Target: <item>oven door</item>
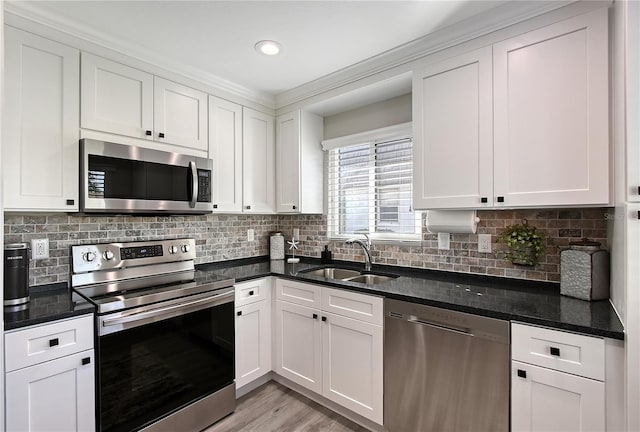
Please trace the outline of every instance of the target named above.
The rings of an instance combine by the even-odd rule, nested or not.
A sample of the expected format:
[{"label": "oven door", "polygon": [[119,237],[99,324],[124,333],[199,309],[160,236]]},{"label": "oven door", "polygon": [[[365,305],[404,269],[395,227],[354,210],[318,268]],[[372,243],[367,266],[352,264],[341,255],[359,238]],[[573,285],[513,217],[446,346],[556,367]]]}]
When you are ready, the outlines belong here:
[{"label": "oven door", "polygon": [[211,180],[212,160],[138,147],[86,139],[80,141],[81,155],[81,209],[86,212],[141,213],[171,212],[176,213],[206,213],[212,211],[211,196]]},{"label": "oven door", "polygon": [[101,430],[106,432],[138,430],[192,403],[216,392],[234,382],[234,288],[218,291],[213,295],[209,293],[98,317],[99,338],[99,413]]}]

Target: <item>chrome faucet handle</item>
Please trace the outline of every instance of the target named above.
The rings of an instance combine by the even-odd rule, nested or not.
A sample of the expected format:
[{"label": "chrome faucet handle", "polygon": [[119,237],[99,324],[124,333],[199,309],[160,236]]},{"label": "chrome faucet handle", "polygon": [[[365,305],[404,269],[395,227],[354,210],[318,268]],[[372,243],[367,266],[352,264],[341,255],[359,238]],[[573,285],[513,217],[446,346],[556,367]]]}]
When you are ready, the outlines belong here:
[{"label": "chrome faucet handle", "polygon": [[365,244],[367,249],[371,249],[372,244],[370,239],[367,233],[362,234],[365,236],[366,240]]}]

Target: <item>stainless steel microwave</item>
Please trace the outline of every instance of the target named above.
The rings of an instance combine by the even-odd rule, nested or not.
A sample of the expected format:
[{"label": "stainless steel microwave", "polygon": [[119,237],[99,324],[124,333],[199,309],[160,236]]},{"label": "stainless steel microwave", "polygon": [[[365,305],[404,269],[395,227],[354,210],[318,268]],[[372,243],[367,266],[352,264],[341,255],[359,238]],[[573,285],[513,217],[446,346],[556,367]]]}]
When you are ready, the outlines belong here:
[{"label": "stainless steel microwave", "polygon": [[133,213],[202,214],[212,212],[212,160],[175,153],[82,138],[80,142],[80,210],[87,213]]}]

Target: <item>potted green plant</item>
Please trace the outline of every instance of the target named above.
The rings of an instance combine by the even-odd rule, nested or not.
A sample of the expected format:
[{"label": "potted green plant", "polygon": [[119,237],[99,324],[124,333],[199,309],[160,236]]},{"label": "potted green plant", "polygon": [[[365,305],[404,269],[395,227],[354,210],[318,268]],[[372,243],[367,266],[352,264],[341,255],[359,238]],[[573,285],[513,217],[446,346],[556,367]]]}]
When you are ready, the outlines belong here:
[{"label": "potted green plant", "polygon": [[525,219],[522,223],[509,226],[502,232],[499,238],[500,242],[506,245],[507,249],[505,252],[504,259],[516,265],[536,266],[544,252],[543,245],[544,238],[543,234],[537,232],[536,227],[529,225]]}]

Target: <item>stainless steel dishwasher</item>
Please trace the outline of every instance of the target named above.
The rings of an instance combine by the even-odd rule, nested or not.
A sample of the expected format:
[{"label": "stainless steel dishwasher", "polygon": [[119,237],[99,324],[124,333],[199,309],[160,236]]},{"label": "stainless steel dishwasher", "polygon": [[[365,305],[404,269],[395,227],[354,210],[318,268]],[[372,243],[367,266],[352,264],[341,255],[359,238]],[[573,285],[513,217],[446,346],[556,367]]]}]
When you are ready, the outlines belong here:
[{"label": "stainless steel dishwasher", "polygon": [[510,372],[509,323],[505,321],[411,303],[387,299],[385,303],[384,386],[384,424],[386,429],[392,432],[463,431],[509,431],[509,384]]}]

